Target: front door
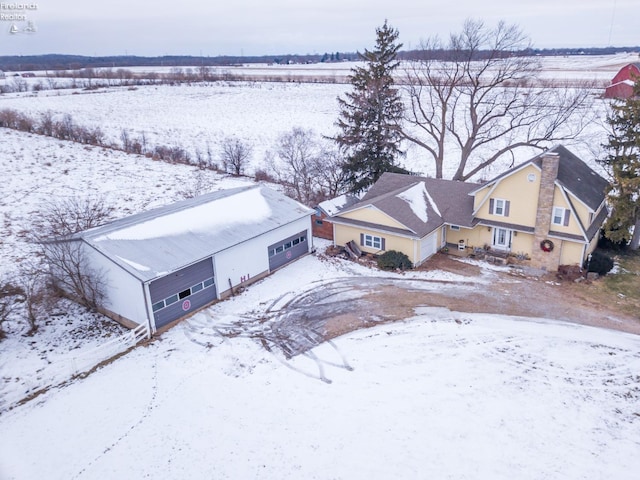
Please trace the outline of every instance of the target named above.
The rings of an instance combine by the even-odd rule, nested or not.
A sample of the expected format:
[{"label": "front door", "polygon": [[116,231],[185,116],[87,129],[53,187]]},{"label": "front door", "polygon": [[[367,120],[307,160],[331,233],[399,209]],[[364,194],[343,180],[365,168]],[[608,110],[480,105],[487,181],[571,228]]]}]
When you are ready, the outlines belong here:
[{"label": "front door", "polygon": [[495,227],[493,230],[493,239],[492,246],[497,249],[505,250],[509,250],[511,247],[512,230],[507,229],[503,228]]}]

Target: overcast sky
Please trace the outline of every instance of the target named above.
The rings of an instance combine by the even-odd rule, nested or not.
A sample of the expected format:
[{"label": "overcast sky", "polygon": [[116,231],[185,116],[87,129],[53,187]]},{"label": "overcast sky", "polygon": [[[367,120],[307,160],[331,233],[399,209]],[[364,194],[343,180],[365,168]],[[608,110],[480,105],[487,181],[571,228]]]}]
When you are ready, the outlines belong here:
[{"label": "overcast sky", "polygon": [[[416,47],[421,40],[436,35],[446,38],[450,32],[458,31],[466,18],[480,19],[492,26],[500,20],[519,25],[536,48],[628,46],[640,46],[640,0],[468,0],[446,1],[414,0],[130,0],[35,0],[36,10],[0,10],[0,55],[21,55],[55,53],[90,55],[139,55],[143,56],[172,55],[264,55],[361,51],[374,45],[376,27],[382,25],[385,19],[398,30],[405,50]],[[5,17],[12,14],[25,15],[27,20],[12,20]],[[25,32],[30,22],[38,30],[34,33]],[[4,0],[2,4],[21,3],[28,0]],[[19,32],[9,33],[13,25]]]}]

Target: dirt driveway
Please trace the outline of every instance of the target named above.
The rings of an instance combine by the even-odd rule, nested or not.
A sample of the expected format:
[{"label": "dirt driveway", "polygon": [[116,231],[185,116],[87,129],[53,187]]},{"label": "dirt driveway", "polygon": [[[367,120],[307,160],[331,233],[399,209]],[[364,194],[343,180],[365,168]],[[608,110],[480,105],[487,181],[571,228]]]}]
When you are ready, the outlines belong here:
[{"label": "dirt driveway", "polygon": [[[430,305],[447,307],[451,310],[466,312],[493,313],[532,317],[541,317],[572,322],[587,325],[615,329],[640,335],[640,315],[633,317],[626,313],[616,304],[605,305],[590,295],[590,286],[586,284],[577,284],[572,281],[560,281],[554,273],[537,278],[529,278],[500,271],[492,271],[492,283],[485,288],[475,289],[472,295],[430,295],[428,300]],[[442,254],[437,254],[428,263],[426,270],[438,270],[447,271],[471,278],[480,276],[487,270],[477,265],[465,263]]]},{"label": "dirt driveway", "polygon": [[[252,312],[227,324],[211,319],[200,324],[191,318],[185,325],[186,334],[194,341],[208,347],[223,339],[238,337],[248,337],[260,342],[267,350],[281,353],[288,359],[302,353],[307,354],[313,347],[351,331],[384,323],[400,321],[414,316],[417,307],[440,307],[456,312],[485,313],[554,319],[640,334],[640,319],[623,314],[616,306],[603,305],[589,297],[589,286],[568,281],[558,282],[555,275],[533,278],[510,274],[503,269],[494,269],[475,263],[466,263],[438,253],[422,270],[452,273],[450,280],[434,280],[427,274],[420,278],[391,276],[387,277],[363,276],[341,278],[312,284],[302,293],[287,294],[276,300],[266,309]],[[328,257],[325,261],[339,261]],[[440,273],[434,278],[444,278]]]}]

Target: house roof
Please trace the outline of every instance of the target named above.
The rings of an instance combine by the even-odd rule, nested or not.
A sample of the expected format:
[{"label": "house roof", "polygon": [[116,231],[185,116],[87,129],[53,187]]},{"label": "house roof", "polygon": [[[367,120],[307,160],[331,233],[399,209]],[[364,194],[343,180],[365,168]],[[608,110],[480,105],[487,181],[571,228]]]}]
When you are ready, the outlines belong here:
[{"label": "house roof", "polygon": [[[467,194],[477,186],[476,184],[414,176],[387,172],[383,174],[369,190],[362,200],[348,208],[344,209],[339,213],[345,213],[366,207],[373,207],[383,212],[406,227],[408,231],[421,238],[430,233],[444,223],[448,223],[463,226],[471,227],[473,223],[472,211],[473,199]],[[349,221],[343,217],[339,217],[341,221]]]},{"label": "house roof", "polygon": [[537,168],[541,169],[542,165],[542,157],[546,154],[551,152],[559,154],[559,164],[557,177],[556,181],[564,188],[588,206],[591,210],[596,211],[605,199],[605,192],[608,182],[588,166],[579,158],[565,147],[561,145],[557,145],[547,151],[543,152],[529,160],[518,165],[483,184],[480,188],[493,184],[530,164],[534,164]]},{"label": "house roof", "polygon": [[326,215],[331,216],[337,214],[341,210],[349,207],[359,202],[359,198],[357,196],[350,194],[344,194],[335,198],[324,201],[318,204],[318,208],[320,208]]},{"label": "house roof", "polygon": [[140,280],[146,281],[159,277],[291,222],[312,214],[312,210],[278,192],[263,186],[249,186],[214,192],[131,216],[76,234],[72,238],[81,239]]},{"label": "house roof", "polygon": [[[560,158],[557,180],[560,184],[594,211],[597,210],[605,199],[605,190],[608,184],[606,180],[599,175],[574,154],[563,146],[559,145],[549,150],[559,154]],[[540,154],[534,160],[537,165],[541,166],[541,159],[544,154]]]}]

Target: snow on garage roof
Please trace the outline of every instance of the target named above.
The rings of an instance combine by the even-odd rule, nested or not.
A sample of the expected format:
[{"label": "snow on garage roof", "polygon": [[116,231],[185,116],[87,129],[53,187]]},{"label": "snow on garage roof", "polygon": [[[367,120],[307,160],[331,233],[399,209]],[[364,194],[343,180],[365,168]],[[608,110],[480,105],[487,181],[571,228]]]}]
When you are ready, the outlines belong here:
[{"label": "snow on garage roof", "polygon": [[326,200],[318,204],[318,205],[328,216],[332,216],[336,214],[341,210],[355,204],[359,202],[359,198],[354,195],[350,194],[343,194],[333,199]]},{"label": "snow on garage roof", "polygon": [[190,264],[303,217],[312,214],[312,210],[278,192],[263,186],[249,186],[214,192],[131,216],[79,233],[75,237],[80,238],[139,279],[147,281]]}]

